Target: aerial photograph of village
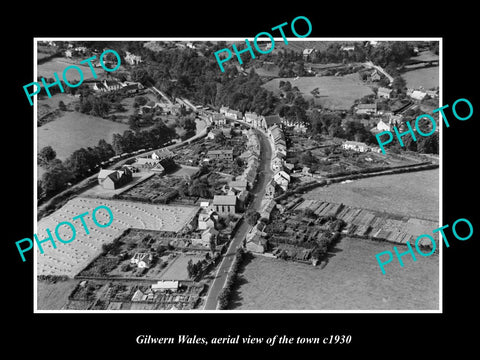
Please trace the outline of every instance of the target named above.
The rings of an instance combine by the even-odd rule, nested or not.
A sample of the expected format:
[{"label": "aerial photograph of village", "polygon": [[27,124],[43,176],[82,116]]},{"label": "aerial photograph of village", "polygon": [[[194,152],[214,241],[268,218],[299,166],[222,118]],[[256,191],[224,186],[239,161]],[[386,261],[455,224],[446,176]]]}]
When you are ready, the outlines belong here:
[{"label": "aerial photograph of village", "polygon": [[[440,104],[440,41],[429,39],[354,39],[345,41],[324,39],[289,39],[288,45],[278,42],[269,54],[242,54],[242,64],[235,58],[224,63],[222,73],[214,53],[235,43],[240,50],[246,41],[194,39],[97,40],[89,39],[36,39],[36,76],[50,84],[50,98],[43,90],[36,96],[36,200],[38,237],[45,240],[48,230],[70,239],[72,229],[57,224],[70,220],[77,229],[74,242],[42,243],[43,253],[35,249],[35,311],[253,311],[432,311],[441,307],[439,245],[430,257],[403,256],[404,267],[395,258],[382,273],[375,255],[396,248],[404,253],[420,234],[429,234],[440,225],[440,122],[437,110]],[[432,136],[395,136],[382,153],[375,134],[396,129],[404,133],[420,114],[431,114],[438,124],[422,119],[418,127]],[[81,221],[71,218],[105,205],[113,212],[113,222],[107,227],[96,226],[90,216],[83,218],[91,231],[84,232]],[[72,64],[83,71],[83,80],[80,86],[53,86],[55,76]],[[105,71],[98,57],[108,49],[114,50],[122,59],[116,71]],[[119,62],[111,51],[104,58],[104,65],[113,68]],[[67,71],[68,83],[80,82],[78,71]],[[433,248],[430,242],[421,243],[422,248]],[[94,57],[91,67],[83,60]],[[438,244],[438,233],[432,235]]]}]

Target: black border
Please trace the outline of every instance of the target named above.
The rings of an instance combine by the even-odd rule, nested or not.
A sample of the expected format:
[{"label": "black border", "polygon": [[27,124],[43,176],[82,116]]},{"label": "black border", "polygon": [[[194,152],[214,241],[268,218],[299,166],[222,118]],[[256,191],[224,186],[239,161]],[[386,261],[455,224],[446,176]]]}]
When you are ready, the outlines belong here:
[{"label": "black border", "polygon": [[[9,24],[2,25],[5,35],[4,70],[7,74],[4,120],[7,136],[4,147],[4,185],[9,188],[4,205],[8,207],[5,223],[4,255],[7,281],[4,288],[5,312],[13,316],[6,345],[19,350],[26,340],[35,349],[57,356],[68,354],[62,350],[87,351],[91,354],[118,353],[126,355],[126,350],[135,350],[140,356],[146,352],[160,355],[187,350],[199,356],[219,350],[225,354],[265,350],[273,354],[293,353],[320,356],[331,352],[356,354],[358,350],[367,350],[371,356],[387,356],[399,352],[415,354],[422,352],[430,353],[449,347],[473,348],[475,333],[469,328],[471,315],[476,310],[475,261],[478,233],[478,216],[470,205],[478,193],[476,182],[477,121],[478,91],[474,92],[477,75],[476,65],[477,52],[475,8],[459,5],[448,8],[420,8],[418,4],[400,4],[383,3],[377,7],[371,4],[336,4],[329,8],[323,4],[277,4],[265,11],[239,3],[224,4],[219,7],[205,3],[171,10],[162,3],[154,5],[126,4],[124,9],[117,9],[118,5],[77,5],[78,13],[49,8],[49,3],[21,16],[21,34],[15,33]],[[474,117],[464,122],[453,120],[443,134],[443,224],[451,224],[458,218],[468,218],[474,225],[475,232],[470,240],[463,242],[453,240],[449,249],[444,248],[443,314],[127,314],[33,314],[33,256],[22,263],[13,242],[33,234],[33,126],[33,107],[29,107],[22,86],[33,79],[33,38],[50,36],[155,37],[183,36],[214,37],[252,36],[301,15],[308,16],[313,26],[311,37],[366,37],[370,36],[401,37],[443,37],[443,104],[452,104],[457,98],[468,98],[474,106]],[[265,337],[275,335],[320,337],[335,334],[350,334],[353,338],[351,345],[309,346],[224,346],[136,345],[135,338],[141,334],[156,336],[175,336],[179,334],[196,334],[200,336],[252,335]]]}]

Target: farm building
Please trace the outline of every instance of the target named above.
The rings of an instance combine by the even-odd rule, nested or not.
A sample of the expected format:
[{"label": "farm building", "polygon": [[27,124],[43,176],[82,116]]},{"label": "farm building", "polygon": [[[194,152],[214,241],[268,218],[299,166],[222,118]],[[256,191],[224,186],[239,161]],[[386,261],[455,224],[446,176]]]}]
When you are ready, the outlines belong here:
[{"label": "farm building", "polygon": [[156,284],[152,284],[150,288],[154,291],[159,291],[170,290],[174,291],[178,290],[179,284],[179,282],[177,281],[165,280],[159,280]]},{"label": "farm building", "polygon": [[109,190],[117,189],[131,181],[132,181],[132,171],[125,167],[121,170],[107,170],[101,169],[98,175],[98,183],[105,189],[111,189]]},{"label": "farm building", "polygon": [[216,212],[221,215],[236,214],[237,197],[233,195],[215,195],[213,201],[213,205]]}]

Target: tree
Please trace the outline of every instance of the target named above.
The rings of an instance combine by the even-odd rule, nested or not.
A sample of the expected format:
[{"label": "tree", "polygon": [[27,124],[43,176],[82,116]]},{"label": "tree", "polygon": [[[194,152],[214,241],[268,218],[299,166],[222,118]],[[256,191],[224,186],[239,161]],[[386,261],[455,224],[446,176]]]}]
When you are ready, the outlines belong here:
[{"label": "tree", "polygon": [[194,268],[192,260],[190,259],[187,264],[187,273],[189,278],[193,278],[194,276],[193,269],[194,271],[193,266]]},{"label": "tree", "polygon": [[70,157],[66,160],[65,164],[66,168],[70,171],[75,178],[79,178],[87,174],[89,169],[93,168],[96,164],[92,162],[92,157],[86,149],[82,148],[81,149],[74,151]]},{"label": "tree", "polygon": [[212,253],[212,255],[214,255],[216,250],[216,237],[215,235],[211,235],[210,240],[209,238],[209,243],[210,249]]},{"label": "tree", "polygon": [[63,101],[59,101],[58,105],[60,110],[62,111],[66,111],[67,109],[65,103]]},{"label": "tree", "polygon": [[49,196],[59,192],[65,188],[67,183],[71,178],[71,174],[59,159],[54,159],[50,164],[46,172],[42,176],[41,181],[42,189],[46,196]]},{"label": "tree", "polygon": [[51,146],[44,146],[40,151],[37,156],[39,165],[43,168],[47,167],[50,162],[54,159],[56,158],[56,153]]},{"label": "tree", "polygon": [[245,219],[246,219],[248,224],[252,226],[253,226],[256,224],[260,217],[260,214],[256,211],[252,209],[248,209],[245,214]]},{"label": "tree", "polygon": [[403,92],[406,86],[406,82],[401,76],[397,76],[393,78],[392,87],[398,91],[396,92]]}]

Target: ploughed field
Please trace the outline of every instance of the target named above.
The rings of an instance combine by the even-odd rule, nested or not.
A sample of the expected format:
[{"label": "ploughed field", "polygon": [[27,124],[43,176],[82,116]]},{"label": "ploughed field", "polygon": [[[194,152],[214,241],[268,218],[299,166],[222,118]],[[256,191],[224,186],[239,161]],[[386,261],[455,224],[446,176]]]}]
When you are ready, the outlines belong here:
[{"label": "ploughed field", "polygon": [[[57,211],[39,221],[36,233],[40,240],[47,238],[47,227],[52,232],[57,248],[53,248],[50,242],[42,243],[44,254],[40,254],[40,250],[37,247],[37,275],[67,275],[72,277],[85,267],[91,260],[101,252],[103,244],[111,242],[127,228],[136,228],[153,230],[178,231],[195,215],[198,207],[182,206],[156,205],[123,201],[77,197],[71,200]],[[94,224],[91,216],[93,209],[101,205],[109,206],[113,214],[113,221],[109,227],[101,228]],[[72,242],[64,244],[57,240],[55,234],[55,228],[62,220],[72,223],[76,230],[76,237]],[[62,225],[58,230],[60,237],[66,240],[70,239],[72,235],[71,228]],[[89,213],[84,219],[91,234],[86,235],[79,218],[72,222],[72,218],[85,212]],[[97,221],[101,224],[106,224],[109,218],[105,210],[98,210],[97,215]]]}]

